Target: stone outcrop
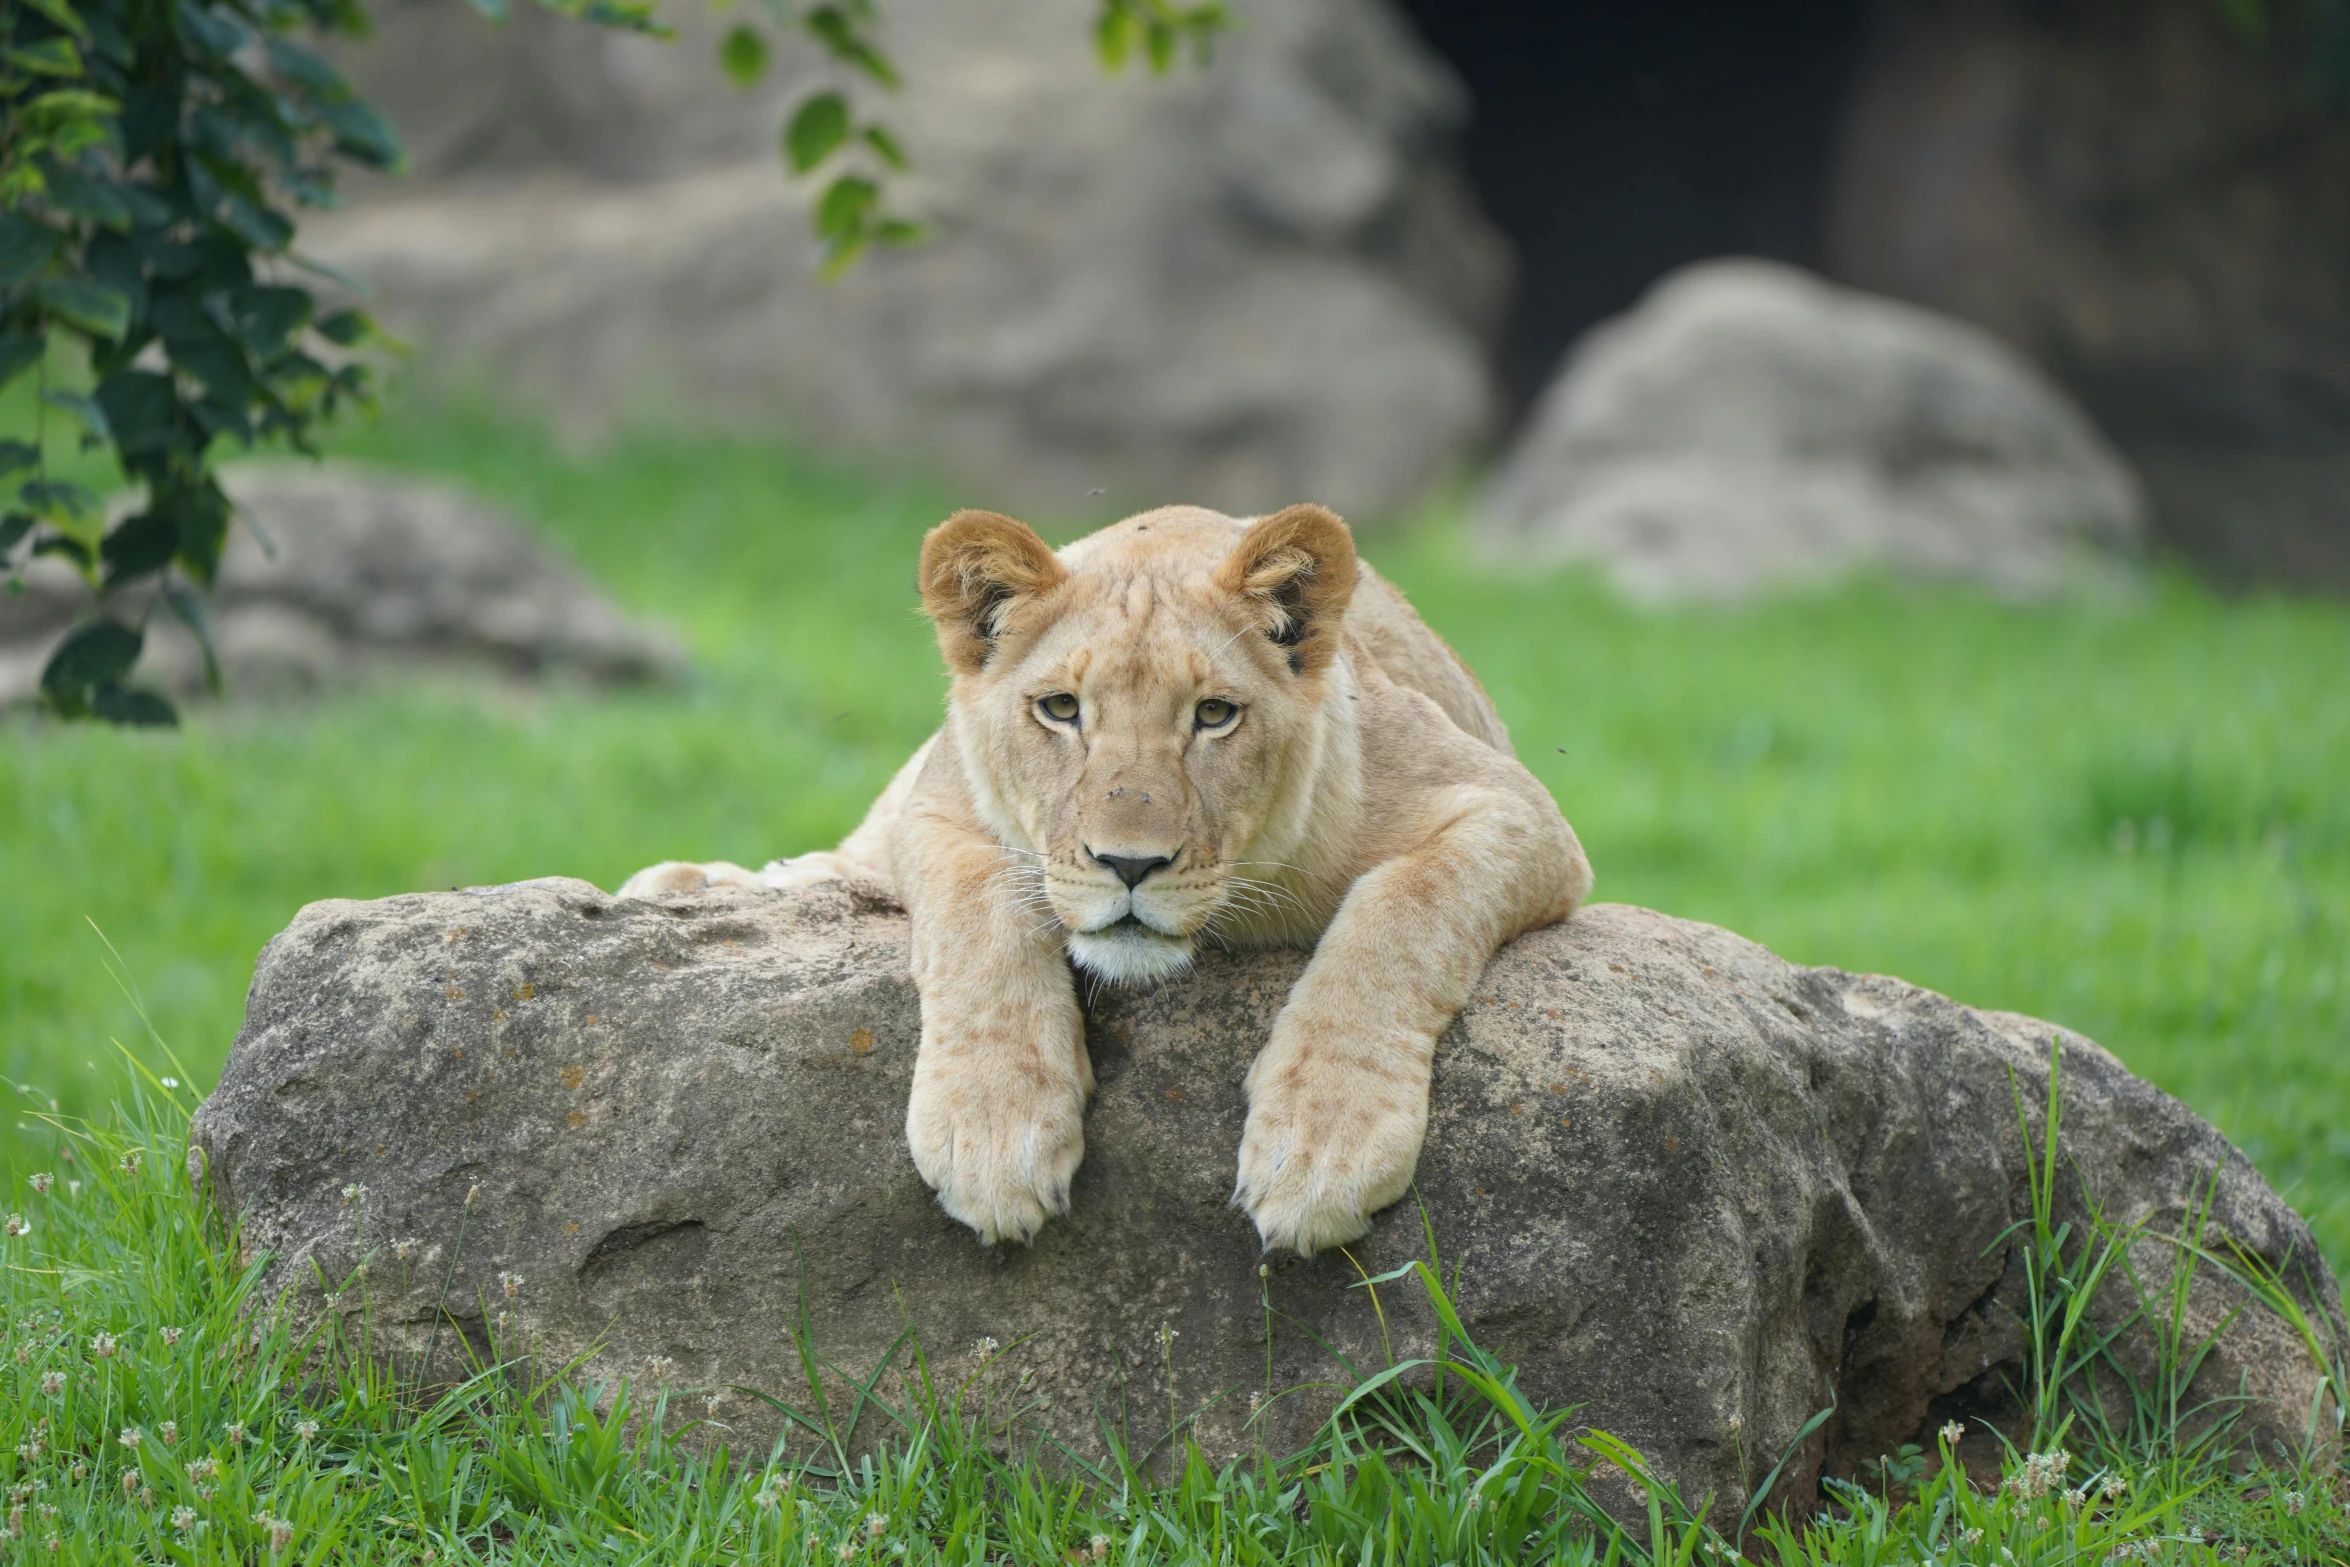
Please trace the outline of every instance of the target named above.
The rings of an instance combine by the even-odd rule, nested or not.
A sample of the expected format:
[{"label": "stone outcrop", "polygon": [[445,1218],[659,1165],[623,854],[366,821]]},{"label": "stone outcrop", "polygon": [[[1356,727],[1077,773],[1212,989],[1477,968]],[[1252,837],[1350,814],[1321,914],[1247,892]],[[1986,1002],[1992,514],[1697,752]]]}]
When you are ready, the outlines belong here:
[{"label": "stone outcrop", "polygon": [[2144,530],[2137,483],[2068,398],[2020,356],[1976,328],[1916,307],[1843,288],[1774,262],[1735,260],[1698,263],[1667,276],[1630,311],[1587,334],[1544,396],[1482,501],[1478,539],[1492,556],[1514,562],[1592,562],[1625,592],[1641,598],[1733,597],[1870,570],[1913,579],[1973,581],[2010,594],[2039,594],[2115,573]]},{"label": "stone outcrop", "polygon": [[1881,5],[1844,134],[1832,205],[1831,269],[1848,281],[1966,318],[2021,346],[2065,381],[2146,479],[2158,534],[2222,578],[2350,589],[2350,117],[2336,8],[2265,6],[2259,35],[2206,0],[2090,0],[2055,7],[2030,0],[1892,0]]},{"label": "stone outcrop", "polygon": [[[939,1210],[906,1157],[899,1131],[919,1027],[902,913],[878,894],[841,883],[784,895],[726,890],[622,903],[579,881],[311,905],[264,951],[225,1077],[197,1115],[191,1159],[298,1314],[369,1311],[377,1345],[422,1349],[446,1288],[441,1348],[531,1345],[551,1363],[806,1399],[794,1338],[804,1307],[817,1352],[860,1377],[881,1363],[910,1317],[948,1386],[977,1369],[975,1343],[1005,1346],[989,1367],[1047,1429],[1082,1452],[1108,1420],[1142,1450],[1191,1410],[1210,1453],[1249,1449],[1248,1397],[1428,1350],[1431,1320],[1408,1287],[1383,1290],[1384,1325],[1356,1282],[1437,1248],[1469,1332],[1520,1368],[1523,1388],[1643,1447],[1688,1493],[1737,1506],[1817,1409],[1840,1411],[1796,1456],[1788,1497],[1954,1417],[2004,1418],[2020,1357],[2021,1262],[2010,1226],[2027,1211],[2029,1161],[2055,1040],[2063,1041],[2062,1210],[2077,1220],[2081,1182],[2116,1222],[2176,1230],[2210,1194],[2208,1243],[2232,1242],[2280,1272],[2327,1333],[2343,1332],[2338,1293],[2305,1225],[2217,1133],[2085,1039],[2019,1016],[1974,1011],[1897,980],[1794,966],[1727,931],[1606,904],[1506,946],[1441,1047],[1418,1188],[1349,1253],[1261,1261],[1248,1219],[1227,1205],[1244,1110],[1241,1078],[1305,956],[1212,954],[1182,983],[1095,999],[1087,1035],[1099,1083],[1071,1213],[1027,1248],[986,1251]],[[2299,1439],[2319,1376],[2297,1338],[2206,1267],[2193,1285],[2192,1330],[2220,1332],[2202,1387],[2249,1394],[2248,1435]],[[1318,1406],[1304,1396],[1269,1405],[1275,1450],[1307,1434]],[[734,1445],[765,1447],[776,1421],[737,1394]],[[2153,1242],[2140,1265],[2168,1278]]]},{"label": "stone outcrop", "polygon": [[[239,697],[309,691],[379,674],[438,672],[623,684],[671,679],[683,674],[682,651],[667,633],[634,621],[517,518],[449,482],[394,475],[339,463],[235,466],[222,474],[237,515],[213,588],[200,595],[227,694]],[[47,658],[69,626],[91,610],[91,592],[76,573],[50,559],[29,562],[23,593],[0,598],[0,704],[32,696]],[[202,649],[174,616],[150,604],[152,586],[114,594],[109,606],[122,619],[146,622],[148,640],[133,680],[189,696],[207,689]]]},{"label": "stone outcrop", "polygon": [[348,63],[416,150],[411,174],[304,224],[304,246],[368,282],[389,325],[417,342],[420,385],[490,395],[591,437],[627,416],[670,416],[857,449],[952,477],[974,501],[1072,515],[1190,500],[1245,514],[1312,497],[1359,517],[1407,507],[1485,430],[1493,407],[1483,344],[1507,283],[1507,254],[1460,178],[1447,145],[1467,106],[1458,85],[1385,0],[1273,0],[1249,6],[1208,65],[1107,77],[1092,53],[1087,9],[1025,0],[907,0],[884,7],[887,42],[909,85],[862,106],[891,125],[914,162],[891,197],[931,225],[932,244],[872,255],[836,284],[818,280],[804,189],[786,180],[776,134],[797,98],[831,77],[804,47],[784,47],[767,85],[746,94],[727,87],[713,56],[721,22],[702,6],[674,6],[675,43],[627,37],[518,9],[496,32],[456,0],[390,6]]}]

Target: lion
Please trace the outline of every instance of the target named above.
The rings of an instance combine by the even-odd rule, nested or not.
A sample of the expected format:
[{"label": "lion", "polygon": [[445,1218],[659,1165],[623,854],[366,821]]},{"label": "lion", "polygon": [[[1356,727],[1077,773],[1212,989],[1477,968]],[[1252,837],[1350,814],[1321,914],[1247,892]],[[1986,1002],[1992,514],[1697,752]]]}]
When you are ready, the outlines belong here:
[{"label": "lion", "polygon": [[1249,1070],[1235,1192],[1266,1248],[1312,1253],[1354,1239],[1409,1187],[1425,1134],[1434,1048],[1498,946],[1520,932],[1570,916],[1593,882],[1583,847],[1544,787],[1517,761],[1498,713],[1468,668],[1357,555],[1349,528],[1326,508],[1299,504],[1250,521],[1191,506],[1154,509],[1054,551],[1019,520],[961,510],[926,535],[918,585],[952,679],[947,716],[839,847],[747,870],[735,864],[664,862],[630,877],[619,896],[640,899],[711,885],[787,888],[844,876],[886,885],[908,910],[922,1025],[905,1126],[913,1161],[948,1213],[988,1243],[1031,1240],[1048,1218],[1066,1213],[1093,1082],[1073,968],[1117,985],[1163,983],[1184,974],[1200,944],[1310,946],[1314,952]]}]

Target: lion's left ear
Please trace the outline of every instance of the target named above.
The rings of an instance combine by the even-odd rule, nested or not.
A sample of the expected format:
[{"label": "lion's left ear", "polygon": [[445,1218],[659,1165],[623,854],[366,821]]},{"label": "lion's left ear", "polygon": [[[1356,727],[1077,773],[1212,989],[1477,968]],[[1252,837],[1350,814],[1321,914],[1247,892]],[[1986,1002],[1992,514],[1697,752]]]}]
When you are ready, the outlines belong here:
[{"label": "lion's left ear", "polygon": [[1318,505],[1298,503],[1263,518],[1253,524],[1212,578],[1217,586],[1251,602],[1263,618],[1265,635],[1286,650],[1291,671],[1300,675],[1318,674],[1336,656],[1339,626],[1356,584],[1357,558],[1349,529],[1334,513]]},{"label": "lion's left ear", "polygon": [[990,511],[964,510],[954,514],[924,537],[917,574],[925,609],[934,622],[943,656],[956,674],[975,674],[985,666],[1008,619],[1020,606],[1043,596],[1066,580],[1068,574],[1047,544],[1022,522]]}]

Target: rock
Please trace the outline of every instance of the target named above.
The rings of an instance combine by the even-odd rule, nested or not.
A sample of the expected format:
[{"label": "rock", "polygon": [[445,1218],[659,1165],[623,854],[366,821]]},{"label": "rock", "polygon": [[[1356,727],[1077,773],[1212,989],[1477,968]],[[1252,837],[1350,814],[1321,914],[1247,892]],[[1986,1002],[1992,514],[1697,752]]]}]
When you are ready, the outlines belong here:
[{"label": "rock", "polygon": [[1483,500],[1479,538],[1489,553],[1512,562],[1593,561],[1623,590],[1640,598],[1731,597],[1873,569],[1911,578],[1972,580],[2006,593],[2042,594],[2088,575],[2108,574],[2143,531],[2135,481],[2074,406],[2023,359],[1978,330],[1917,308],[1841,288],[1775,262],[1733,260],[1698,263],[1667,276],[1633,310],[1587,334],[1543,398]]},{"label": "rock", "polygon": [[[840,883],[783,895],[725,890],[633,903],[560,880],[309,907],[260,956],[243,1031],[193,1130],[197,1160],[299,1317],[371,1309],[376,1344],[421,1350],[445,1282],[452,1321],[439,1342],[487,1353],[499,1311],[549,1365],[585,1355],[584,1376],[645,1375],[657,1355],[682,1385],[746,1386],[806,1404],[793,1338],[804,1299],[816,1349],[853,1375],[873,1371],[910,1317],[947,1386],[975,1371],[973,1344],[992,1337],[1043,1425],[1080,1452],[1099,1448],[1097,1417],[1125,1424],[1137,1452],[1193,1408],[1208,1452],[1247,1450],[1247,1394],[1321,1380],[1429,1346],[1429,1314],[1404,1285],[1381,1291],[1384,1325],[1355,1281],[1425,1254],[1432,1233],[1470,1333],[1521,1368],[1525,1390],[1639,1444],[1694,1498],[1711,1492],[1727,1515],[1832,1396],[1840,1413],[1797,1457],[1790,1496],[1954,1417],[2008,1415],[2022,1265],[2008,1228],[2028,1207],[2018,1098],[2037,1128],[2053,1038],[2064,1041],[2063,1214],[2079,1219],[2077,1172],[2115,1221],[2175,1229],[2211,1192],[2210,1231],[2282,1270],[2314,1319],[2342,1333],[2338,1291],[2305,1225],[2216,1132],[2085,1039],[2021,1017],[1973,1011],[1898,980],[1795,967],[1727,931],[1603,904],[1506,946],[1440,1051],[1418,1198],[1389,1211],[1352,1253],[1275,1260],[1262,1278],[1252,1227],[1228,1202],[1244,1108],[1240,1081],[1305,955],[1209,955],[1185,982],[1096,998],[1087,1039],[1100,1082],[1070,1216],[1025,1249],[983,1250],[938,1208],[905,1154],[900,1128],[919,1027],[903,915],[881,895]],[[2199,1388],[2250,1391],[2250,1435],[2300,1439],[2319,1375],[2293,1334],[2259,1310],[2226,1321],[2239,1292],[2206,1266],[2193,1283],[2192,1330],[2221,1333]],[[1271,1406],[1274,1449],[1299,1440],[1326,1404],[1299,1396]],[[776,1421],[737,1395],[732,1445],[763,1452]],[[340,1286],[371,1255],[368,1280],[325,1307],[317,1278]],[[2137,1259],[2156,1283],[2169,1276],[2151,1242]]]},{"label": "rock", "polygon": [[2321,7],[2271,7],[2257,41],[2207,0],[2096,0],[2056,7],[2029,0],[1915,0],[1883,6],[1849,111],[1831,206],[1831,267],[1841,278],[1974,321],[2032,353],[2076,393],[2146,480],[2157,534],[2224,579],[2350,589],[2350,201],[2350,116],[2312,89],[2322,68],[2341,78],[2340,14]]},{"label": "rock", "polygon": [[[222,474],[237,515],[215,585],[203,598],[227,694],[242,696],[314,689],[377,673],[469,670],[618,684],[671,679],[683,674],[682,654],[668,634],[635,622],[519,520],[450,482],[394,476],[338,461],[316,465],[235,467]],[[25,593],[0,599],[0,703],[22,701],[37,692],[40,671],[66,629],[91,609],[90,590],[72,570],[44,558],[28,564]],[[133,679],[189,696],[206,689],[202,650],[171,614],[152,609],[149,586],[112,596],[117,616],[147,623],[149,640]]]},{"label": "rock", "polygon": [[1191,499],[1246,514],[1311,496],[1358,516],[1408,506],[1485,430],[1493,404],[1482,344],[1506,286],[1507,252],[1475,207],[1447,149],[1465,100],[1385,0],[1271,0],[1251,7],[1208,66],[1108,77],[1092,54],[1086,8],[1018,0],[909,0],[884,8],[888,43],[910,86],[868,104],[905,142],[916,172],[892,187],[935,231],[924,248],[872,255],[836,284],[817,279],[803,189],[786,182],[775,133],[797,98],[832,75],[802,47],[784,47],[769,86],[745,95],[725,87],[712,55],[721,22],[700,6],[677,8],[678,41],[664,45],[522,12],[494,33],[455,0],[389,7],[353,74],[417,148],[413,175],[304,223],[305,246],[370,283],[392,328],[419,343],[419,384],[514,402],[590,439],[629,415],[678,417],[847,447],[948,474],[980,501],[1065,515]]}]

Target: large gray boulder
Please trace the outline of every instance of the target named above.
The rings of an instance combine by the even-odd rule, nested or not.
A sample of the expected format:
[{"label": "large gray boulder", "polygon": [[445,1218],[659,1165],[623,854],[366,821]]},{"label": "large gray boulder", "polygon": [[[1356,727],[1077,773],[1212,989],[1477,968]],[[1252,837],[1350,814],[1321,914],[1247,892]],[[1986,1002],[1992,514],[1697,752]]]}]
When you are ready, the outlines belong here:
[{"label": "large gray boulder", "polygon": [[1913,306],[1840,287],[1779,263],[1732,259],[1689,265],[1654,286],[1632,311],[1590,332],[1547,391],[1482,501],[1479,538],[1489,552],[1512,563],[1589,561],[1626,593],[1646,599],[1735,597],[1872,570],[1915,579],[1973,581],[2007,593],[2038,594],[2111,574],[2144,533],[2137,482],[2067,397],[2019,355],[1975,327]]},{"label": "large gray boulder", "polygon": [[628,416],[669,417],[857,449],[953,477],[976,500],[1066,514],[1192,500],[1244,514],[1311,497],[1358,516],[1406,507],[1485,431],[1493,405],[1482,341],[1506,288],[1508,259],[1448,152],[1466,99],[1387,0],[1268,0],[1246,7],[1210,65],[1109,78],[1093,55],[1087,7],[1022,0],[904,0],[881,9],[909,90],[862,104],[900,135],[916,168],[892,196],[934,230],[923,249],[872,255],[836,284],[820,281],[806,214],[813,188],[786,179],[776,132],[799,97],[835,76],[804,47],[786,47],[768,84],[747,94],[727,87],[712,56],[720,22],[701,4],[669,7],[677,42],[627,37],[517,10],[501,33],[456,0],[413,0],[383,8],[378,34],[349,63],[416,149],[412,174],[304,224],[304,246],[370,283],[380,315],[419,345],[413,376],[423,389],[494,395],[590,439]]},{"label": "large gray boulder", "polygon": [[[197,594],[228,694],[249,697],[308,692],[387,674],[570,680],[591,685],[672,680],[683,673],[683,654],[673,635],[630,616],[519,518],[451,481],[399,475],[345,462],[237,464],[221,475],[236,514],[214,583]],[[0,706],[32,697],[47,659],[69,627],[92,611],[93,595],[79,574],[50,558],[25,562],[23,592],[0,597]],[[204,651],[178,618],[157,604],[152,582],[109,596],[109,612],[146,626],[146,643],[133,680],[189,697],[207,689]]]},{"label": "large gray boulder", "polygon": [[[1304,955],[1211,955],[1182,983],[1095,998],[1087,1037],[1099,1083],[1071,1213],[1027,1248],[986,1251],[940,1211],[905,1155],[900,1128],[919,1026],[903,915],[882,896],[840,883],[789,894],[718,891],[622,903],[579,881],[553,881],[310,907],[264,951],[225,1077],[196,1117],[191,1158],[297,1315],[371,1313],[378,1347],[421,1350],[447,1287],[441,1349],[531,1346],[550,1366],[583,1355],[586,1374],[753,1388],[804,1403],[794,1337],[804,1299],[817,1350],[851,1375],[871,1372],[911,1318],[947,1386],[973,1371],[985,1339],[1043,1427],[1083,1452],[1121,1421],[1139,1452],[1189,1410],[1210,1453],[1247,1450],[1250,1395],[1373,1368],[1430,1347],[1430,1317],[1408,1286],[1381,1291],[1385,1327],[1356,1282],[1439,1247],[1468,1330],[1521,1368],[1525,1390],[1639,1444],[1694,1498],[1711,1492],[1728,1513],[1832,1397],[1840,1412],[1797,1456],[1790,1495],[1952,1418],[2010,1416],[2023,1268],[2009,1226],[2028,1209],[2026,1118],[2036,1129],[2054,1040],[2063,1045],[2062,1211],[2077,1219],[2082,1181],[2116,1222],[2177,1228],[2210,1193],[2209,1245],[2233,1242],[2281,1273],[2326,1332],[2343,1332],[2337,1289],[2304,1224],[2217,1133],[2085,1039],[2019,1016],[1974,1011],[1897,980],[1797,967],[1728,932],[1625,906],[1598,906],[1505,947],[1441,1048],[1417,1190],[1347,1254],[1262,1261],[1247,1217],[1229,1207],[1245,1073]],[[2201,1388],[2250,1394],[2249,1435],[2299,1440],[2320,1375],[2297,1338],[2206,1267],[2193,1285],[2192,1330],[2221,1332]],[[1300,1438],[1327,1399],[1272,1404],[1274,1448]],[[739,1394],[720,1413],[761,1450],[776,1421]],[[2156,1286],[2169,1277],[2159,1244],[2138,1256]]]}]

